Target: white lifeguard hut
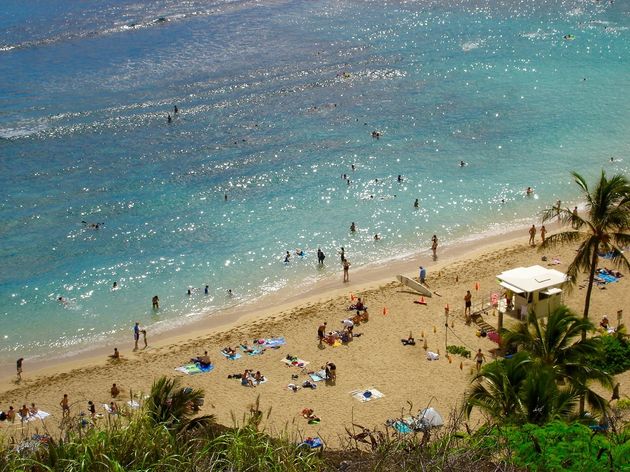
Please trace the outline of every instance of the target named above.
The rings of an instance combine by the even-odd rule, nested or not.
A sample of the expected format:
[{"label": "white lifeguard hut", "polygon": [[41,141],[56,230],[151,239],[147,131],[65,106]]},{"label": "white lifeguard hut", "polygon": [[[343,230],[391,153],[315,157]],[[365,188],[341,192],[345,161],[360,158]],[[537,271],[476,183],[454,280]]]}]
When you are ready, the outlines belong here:
[{"label": "white lifeguard hut", "polygon": [[526,319],[528,311],[534,311],[538,318],[546,317],[562,303],[562,286],[570,280],[564,273],[537,265],[529,267],[520,267],[509,270],[497,275],[499,285],[506,290],[506,296],[501,300],[500,311],[514,314],[522,320]]}]

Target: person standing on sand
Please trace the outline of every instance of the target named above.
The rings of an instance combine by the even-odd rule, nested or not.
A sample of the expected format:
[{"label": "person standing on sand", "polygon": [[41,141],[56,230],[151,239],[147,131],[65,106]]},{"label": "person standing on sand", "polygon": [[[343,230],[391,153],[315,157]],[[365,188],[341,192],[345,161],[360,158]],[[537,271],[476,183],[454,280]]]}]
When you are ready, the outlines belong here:
[{"label": "person standing on sand", "polygon": [[133,328],[134,334],[134,342],[135,340],[134,350],[137,350],[138,348],[138,344],[140,333],[140,331],[139,322],[135,322],[134,329]]},{"label": "person standing on sand", "polygon": [[[579,207],[575,206],[572,213],[573,217],[576,218],[578,217],[578,208]],[[572,228],[575,229],[577,228],[577,225],[575,221],[573,221],[572,224]]]},{"label": "person standing on sand", "polygon": [[111,389],[110,388],[110,393],[112,398],[116,398],[120,393],[120,391],[116,383],[113,383]]},{"label": "person standing on sand", "polygon": [[154,295],[152,299],[152,307],[154,310],[158,310],[159,308],[159,299],[158,295]]},{"label": "person standing on sand", "polygon": [[319,340],[319,344],[322,345],[325,335],[327,324],[327,322],[325,322],[319,326],[317,332],[317,333]]},{"label": "person standing on sand", "polygon": [[146,348],[148,347],[147,340],[147,333],[146,329],[142,329],[140,332],[142,333],[143,337],[144,344],[144,348]]},{"label": "person standing on sand", "polygon": [[431,247],[433,255],[434,261],[437,257],[437,255],[436,253],[438,245],[438,239],[436,235],[434,234],[432,237],[431,242],[432,240],[432,245]]},{"label": "person standing on sand", "polygon": [[69,412],[70,412],[68,395],[64,393],[62,400],[60,401],[60,405],[62,409],[62,417],[66,417],[69,416]]},{"label": "person standing on sand", "polygon": [[536,230],[535,225],[534,226],[533,224],[529,230],[529,245],[531,246],[535,246],[535,240]]},{"label": "person standing on sand", "polygon": [[545,241],[545,237],[547,232],[545,227],[546,226],[542,225],[540,230],[540,234],[542,242],[543,244]]},{"label": "person standing on sand", "polygon": [[481,368],[482,364],[485,360],[485,356],[482,352],[481,348],[479,348],[478,351],[475,356],[476,364],[476,368],[477,372],[479,372]]},{"label": "person standing on sand", "polygon": [[22,377],[21,377],[23,369],[22,368],[24,358],[19,358],[16,363],[17,373],[17,378],[18,382],[21,381]]},{"label": "person standing on sand", "polygon": [[343,282],[349,282],[349,268],[351,264],[350,263],[348,260],[349,259],[344,258],[342,263],[343,265]]},{"label": "person standing on sand", "polygon": [[466,290],[468,291],[464,297],[465,305],[465,311],[464,313],[466,318],[466,322],[469,323],[469,319],[471,315],[472,297],[470,290]]},{"label": "person standing on sand", "polygon": [[425,283],[426,275],[426,270],[423,266],[419,266],[419,277],[420,283]]}]

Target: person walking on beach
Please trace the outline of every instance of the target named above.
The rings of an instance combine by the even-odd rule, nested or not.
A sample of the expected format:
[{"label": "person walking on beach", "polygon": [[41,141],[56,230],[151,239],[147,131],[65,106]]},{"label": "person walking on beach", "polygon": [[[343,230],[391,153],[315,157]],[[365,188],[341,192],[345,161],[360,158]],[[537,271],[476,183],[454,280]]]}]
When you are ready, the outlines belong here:
[{"label": "person walking on beach", "polygon": [[152,299],[152,307],[154,310],[158,310],[159,308],[159,299],[158,295],[154,295]]},{"label": "person walking on beach", "polygon": [[470,321],[471,312],[472,300],[472,295],[469,289],[467,292],[465,296],[464,295],[465,307],[465,313],[464,311],[467,325]]},{"label": "person walking on beach", "polygon": [[146,348],[148,347],[147,340],[147,333],[146,329],[143,329],[139,331],[142,333],[144,344],[144,348]]},{"label": "person walking on beach", "polygon": [[482,364],[485,360],[485,356],[482,352],[481,348],[479,348],[478,351],[475,356],[476,364],[476,368],[477,372],[479,372],[481,368]]},{"label": "person walking on beach", "polygon": [[431,249],[432,249],[433,257],[434,261],[437,257],[437,253],[436,255],[438,244],[438,239],[436,235],[434,234],[431,239],[432,243]]},{"label": "person walking on beach", "polygon": [[542,242],[543,244],[545,241],[546,233],[547,233],[546,229],[544,225],[542,225],[540,229],[540,234]]},{"label": "person walking on beach", "polygon": [[[578,208],[579,207],[575,206],[572,213],[574,219],[576,219],[578,216]],[[572,228],[575,229],[577,228],[577,224],[576,221],[572,221]]]},{"label": "person walking on beach", "polygon": [[70,409],[68,395],[64,393],[62,400],[60,401],[60,405],[62,409],[62,417],[66,417],[69,416]]},{"label": "person walking on beach", "polygon": [[134,329],[134,339],[135,343],[134,350],[137,350],[138,348],[138,344],[140,333],[140,331],[139,322],[135,322]]},{"label": "person walking on beach", "polygon": [[349,259],[344,258],[342,263],[343,265],[343,282],[349,282],[349,268],[351,264],[350,263],[348,260]]},{"label": "person walking on beach", "polygon": [[425,283],[426,275],[426,270],[423,266],[419,266],[419,277],[420,283]]},{"label": "person walking on beach", "polygon": [[317,333],[319,340],[319,345],[321,346],[323,342],[325,335],[327,324],[327,322],[325,322],[319,326],[317,332]]},{"label": "person walking on beach", "polygon": [[22,374],[23,369],[22,369],[24,358],[19,358],[16,363],[17,373],[17,381],[20,382],[22,378],[21,376]]},{"label": "person walking on beach", "polygon": [[536,230],[535,225],[534,226],[533,224],[529,230],[529,245],[531,246],[535,246],[535,240]]}]

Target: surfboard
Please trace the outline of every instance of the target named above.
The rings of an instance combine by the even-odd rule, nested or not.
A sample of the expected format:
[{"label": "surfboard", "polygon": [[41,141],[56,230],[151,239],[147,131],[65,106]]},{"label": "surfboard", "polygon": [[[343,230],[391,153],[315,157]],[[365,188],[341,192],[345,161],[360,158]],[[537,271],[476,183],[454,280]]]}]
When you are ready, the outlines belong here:
[{"label": "surfboard", "polygon": [[418,292],[426,297],[432,297],[432,292],[427,288],[421,284],[415,281],[408,277],[401,275],[397,275],[396,277],[398,281],[409,288]]}]

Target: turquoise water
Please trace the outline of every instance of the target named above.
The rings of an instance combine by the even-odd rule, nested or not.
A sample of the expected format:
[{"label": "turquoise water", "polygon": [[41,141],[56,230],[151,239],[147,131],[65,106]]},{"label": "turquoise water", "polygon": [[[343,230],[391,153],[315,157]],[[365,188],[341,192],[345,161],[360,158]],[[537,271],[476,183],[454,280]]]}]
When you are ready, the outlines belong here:
[{"label": "turquoise water", "polygon": [[[273,293],[291,296],[323,278],[339,275],[337,248],[344,246],[354,267],[429,250],[432,233],[445,245],[490,230],[503,230],[525,222],[559,199],[574,204],[577,194],[568,172],[576,170],[592,178],[601,170],[627,173],[630,135],[630,12],[628,2],[554,1],[369,2],[363,1],[239,1],[79,2],[5,2],[0,39],[0,325],[0,362],[24,356],[57,356],[121,338],[131,341],[131,329],[136,319],[155,332]],[[283,254],[299,247],[307,254],[284,265]],[[318,246],[327,254],[326,267],[317,269],[315,255]],[[154,293],[160,296],[161,308],[156,314],[149,305]],[[169,125],[166,116],[176,104],[181,111]],[[536,197],[524,197],[526,186],[535,187]],[[353,220],[360,230],[354,235],[347,230]],[[92,230],[81,222],[104,224]]]}]

